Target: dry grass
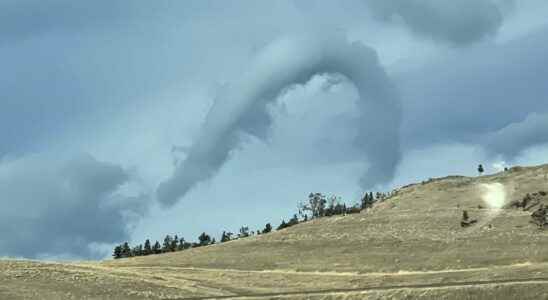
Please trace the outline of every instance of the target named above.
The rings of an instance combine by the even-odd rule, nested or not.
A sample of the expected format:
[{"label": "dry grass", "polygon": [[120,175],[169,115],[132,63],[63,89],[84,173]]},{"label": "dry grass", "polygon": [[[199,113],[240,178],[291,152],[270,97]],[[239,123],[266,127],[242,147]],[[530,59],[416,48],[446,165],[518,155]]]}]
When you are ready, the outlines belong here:
[{"label": "dry grass", "polygon": [[[514,209],[497,210],[480,208],[488,206],[483,202],[481,184],[503,183],[510,201],[519,199],[529,192],[548,191],[548,165],[529,168],[512,169],[508,172],[478,178],[448,177],[406,187],[395,196],[365,213],[314,220],[278,232],[176,253],[95,263],[53,264],[6,261],[0,262],[0,299],[7,299],[162,299],[232,298],[259,299],[364,299],[424,298],[429,299],[534,299],[548,299],[548,231],[540,231],[530,222],[530,212]],[[468,228],[460,228],[460,220],[464,208],[479,223]],[[548,205],[548,196],[541,199]]]}]

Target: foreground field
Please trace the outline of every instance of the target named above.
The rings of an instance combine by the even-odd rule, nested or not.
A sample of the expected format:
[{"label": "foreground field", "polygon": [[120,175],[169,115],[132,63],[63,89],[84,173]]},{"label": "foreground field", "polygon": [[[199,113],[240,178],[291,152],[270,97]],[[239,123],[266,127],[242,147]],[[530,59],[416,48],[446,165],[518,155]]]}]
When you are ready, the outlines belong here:
[{"label": "foreground field", "polygon": [[421,272],[377,273],[363,274],[328,272],[324,273],[308,272],[219,270],[172,267],[107,267],[97,264],[68,264],[24,262],[2,262],[1,266],[0,279],[0,299],[365,299],[399,299],[408,298],[435,299],[546,299],[548,295],[548,264],[526,264],[485,268]]},{"label": "foreground field", "polygon": [[[548,191],[548,165],[530,168],[521,168],[482,178],[450,177],[403,188],[394,196],[364,213],[353,215],[322,218],[269,234],[181,252],[103,262],[84,262],[67,264],[21,261],[0,261],[0,299],[368,299],[548,299],[548,230],[540,230],[530,222],[531,212],[513,208],[499,209],[490,207],[488,185],[501,184],[505,203],[523,198],[526,194]],[[463,209],[479,222],[467,229],[459,226]],[[542,203],[548,204],[548,196],[539,197]]]}]

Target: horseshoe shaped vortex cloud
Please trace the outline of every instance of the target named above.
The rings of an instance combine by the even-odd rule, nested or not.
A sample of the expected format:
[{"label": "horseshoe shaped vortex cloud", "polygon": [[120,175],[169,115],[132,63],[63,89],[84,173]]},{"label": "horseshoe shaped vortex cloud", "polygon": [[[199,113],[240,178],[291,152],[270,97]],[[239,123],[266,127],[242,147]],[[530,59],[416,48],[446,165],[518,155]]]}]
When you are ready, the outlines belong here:
[{"label": "horseshoe shaped vortex cloud", "polygon": [[228,159],[231,150],[238,146],[241,137],[239,133],[244,132],[263,138],[272,121],[267,111],[267,105],[276,100],[277,96],[287,88],[299,84],[304,84],[316,74],[331,73],[344,75],[355,85],[360,99],[357,104],[361,114],[356,123],[358,133],[355,138],[355,146],[362,151],[369,167],[359,180],[362,187],[367,188],[392,179],[400,157],[399,133],[401,120],[401,108],[397,94],[380,64],[374,50],[358,42],[351,43],[339,33],[327,34],[294,37],[281,39],[269,45],[252,63],[247,72],[218,97],[209,112],[203,125],[200,135],[188,151],[186,159],[178,165],[171,177],[159,185],[157,195],[159,202],[165,206],[173,205],[198,183],[210,179]]}]

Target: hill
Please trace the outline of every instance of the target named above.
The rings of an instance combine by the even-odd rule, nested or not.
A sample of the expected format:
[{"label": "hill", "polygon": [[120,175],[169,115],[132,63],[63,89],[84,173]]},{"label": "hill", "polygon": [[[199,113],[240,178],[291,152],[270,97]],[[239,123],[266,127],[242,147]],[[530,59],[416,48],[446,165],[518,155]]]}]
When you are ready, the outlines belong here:
[{"label": "hill", "polygon": [[[174,253],[99,262],[83,262],[67,264],[20,261],[0,261],[0,299],[23,299],[38,295],[45,299],[102,299],[106,298],[131,299],[362,299],[422,298],[432,299],[548,299],[548,232],[531,223],[531,212],[548,201],[548,165],[524,168],[518,167],[493,175],[474,178],[457,176],[435,179],[401,188],[388,199],[359,214],[319,218],[271,233]],[[513,201],[523,199],[529,193],[538,204],[528,210],[509,206]],[[460,226],[464,209],[476,223],[466,227]]]}]

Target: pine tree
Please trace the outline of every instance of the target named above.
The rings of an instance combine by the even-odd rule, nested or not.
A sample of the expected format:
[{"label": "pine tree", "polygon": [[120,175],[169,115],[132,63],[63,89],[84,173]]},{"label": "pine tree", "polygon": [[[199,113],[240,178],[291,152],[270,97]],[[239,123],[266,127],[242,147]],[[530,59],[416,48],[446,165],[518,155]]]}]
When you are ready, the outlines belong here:
[{"label": "pine tree", "polygon": [[114,249],[113,254],[114,255],[112,255],[114,259],[118,259],[122,258],[122,247],[121,245],[117,245]]},{"label": "pine tree", "polygon": [[298,224],[299,223],[298,218],[296,214],[294,214],[294,215],[289,221],[287,224],[287,227],[293,226]]},{"label": "pine tree", "polygon": [[288,227],[286,222],[284,221],[286,220],[282,220],[281,224],[277,227],[277,230],[280,230]]},{"label": "pine tree", "polygon": [[263,234],[268,233],[270,233],[272,231],[272,227],[270,223],[267,223],[265,226],[265,227],[262,232]]},{"label": "pine tree", "polygon": [[482,175],[484,171],[484,168],[481,163],[478,167],[478,172],[480,176]]},{"label": "pine tree", "polygon": [[166,235],[166,237],[164,239],[162,250],[162,252],[170,252],[172,241],[173,240],[171,236],[170,235]]},{"label": "pine tree", "polygon": [[159,254],[162,253],[162,249],[160,244],[157,240],[152,248],[152,252],[155,254]]},{"label": "pine tree", "polygon": [[152,254],[152,250],[150,240],[148,239],[147,238],[144,244],[143,255],[148,255]]},{"label": "pine tree", "polygon": [[143,247],[140,243],[140,245],[134,247],[131,251],[131,256],[133,257],[138,256],[142,256],[143,254]]},{"label": "pine tree", "polygon": [[124,257],[130,257],[131,255],[131,250],[129,245],[128,242],[125,242],[122,246],[121,256]]},{"label": "pine tree", "polygon": [[174,252],[177,251],[178,246],[179,242],[179,239],[177,235],[175,235],[171,243],[170,247],[170,251]]},{"label": "pine tree", "polygon": [[366,209],[370,208],[373,204],[374,201],[373,197],[373,193],[367,193],[367,191],[361,201],[361,209]]},{"label": "pine tree", "polygon": [[179,244],[178,249],[181,250],[185,250],[191,248],[192,244],[188,242],[186,242],[184,238],[181,238],[179,242]]},{"label": "pine tree", "polygon": [[239,231],[240,232],[239,235],[240,238],[244,238],[249,236],[249,227],[247,226],[242,226]]},{"label": "pine tree", "polygon": [[210,244],[211,242],[211,237],[204,232],[198,237],[199,242],[198,246],[205,246]]},{"label": "pine tree", "polygon": [[230,241],[230,236],[226,233],[228,232],[223,231],[220,242],[223,243],[229,241]]}]

